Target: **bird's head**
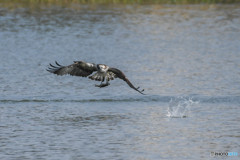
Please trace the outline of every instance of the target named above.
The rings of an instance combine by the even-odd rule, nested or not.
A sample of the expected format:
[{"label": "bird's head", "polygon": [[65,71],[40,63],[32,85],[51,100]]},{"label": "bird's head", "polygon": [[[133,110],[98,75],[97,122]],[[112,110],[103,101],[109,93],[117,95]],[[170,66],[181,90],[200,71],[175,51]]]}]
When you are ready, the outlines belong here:
[{"label": "bird's head", "polygon": [[75,64],[81,64],[85,62],[82,61],[74,61]]},{"label": "bird's head", "polygon": [[100,72],[105,72],[110,68],[106,65],[102,64],[98,64],[97,67]]}]

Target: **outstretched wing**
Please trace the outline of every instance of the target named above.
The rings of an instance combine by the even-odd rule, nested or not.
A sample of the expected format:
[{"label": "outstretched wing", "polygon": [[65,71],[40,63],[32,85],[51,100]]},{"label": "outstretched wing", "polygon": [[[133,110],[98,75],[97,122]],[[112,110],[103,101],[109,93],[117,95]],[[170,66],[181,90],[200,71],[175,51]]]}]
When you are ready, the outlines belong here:
[{"label": "outstretched wing", "polygon": [[49,64],[49,68],[46,70],[54,74],[61,75],[69,74],[73,76],[77,76],[86,77],[93,73],[95,71],[97,71],[96,65],[92,63],[88,63],[81,61],[74,61],[74,63],[70,65],[66,66],[63,66],[59,64],[55,60],[56,65]]},{"label": "outstretched wing", "polygon": [[128,79],[123,72],[118,69],[114,68],[110,68],[109,67],[108,72],[111,72],[115,74],[117,78],[119,78],[123,80],[133,89],[137,91],[142,94],[145,94],[143,93],[144,89],[140,90],[138,89],[141,87],[137,87],[137,89]]}]

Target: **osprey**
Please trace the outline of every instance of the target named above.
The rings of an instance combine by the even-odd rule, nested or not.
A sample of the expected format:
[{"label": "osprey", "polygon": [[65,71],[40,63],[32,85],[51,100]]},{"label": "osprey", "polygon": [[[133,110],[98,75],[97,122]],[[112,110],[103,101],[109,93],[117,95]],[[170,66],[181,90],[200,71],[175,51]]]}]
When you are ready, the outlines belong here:
[{"label": "osprey", "polygon": [[[116,68],[112,68],[104,64],[100,64],[88,63],[81,61],[74,61],[74,63],[70,65],[66,66],[64,66],[60,65],[57,61],[55,61],[56,65],[55,66],[50,63],[49,65],[50,65],[47,70],[48,71],[55,74],[60,75],[71,74],[69,75],[76,76],[87,77],[91,79],[92,80],[101,81],[101,84],[99,85],[94,85],[97,87],[101,88],[110,85],[109,81],[112,80],[114,80],[114,78],[119,78],[125,81],[129,86],[130,87],[140,93],[143,94],[144,89],[140,90],[138,89],[141,87],[137,87],[137,89],[128,79],[123,72]],[[104,83],[102,82],[107,81]],[[91,73],[95,72],[94,73],[94,74]]]}]

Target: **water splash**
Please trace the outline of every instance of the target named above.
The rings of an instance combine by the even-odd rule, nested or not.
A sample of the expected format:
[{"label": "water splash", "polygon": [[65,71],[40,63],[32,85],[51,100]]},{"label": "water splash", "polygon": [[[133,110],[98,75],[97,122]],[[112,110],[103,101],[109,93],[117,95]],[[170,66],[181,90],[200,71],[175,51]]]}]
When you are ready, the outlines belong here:
[{"label": "water splash", "polygon": [[187,118],[185,117],[189,116],[190,110],[193,105],[199,103],[192,100],[192,99],[188,97],[189,98],[183,97],[178,97],[176,98],[172,98],[169,103],[168,111],[167,116],[173,118]]}]

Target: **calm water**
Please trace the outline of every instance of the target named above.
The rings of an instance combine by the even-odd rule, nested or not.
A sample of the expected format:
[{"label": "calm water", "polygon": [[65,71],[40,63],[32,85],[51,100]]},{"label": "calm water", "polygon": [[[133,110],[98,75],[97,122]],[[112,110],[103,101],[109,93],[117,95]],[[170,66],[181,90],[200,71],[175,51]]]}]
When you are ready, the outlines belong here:
[{"label": "calm water", "polygon": [[[240,152],[240,5],[234,5],[200,5],[186,6],[132,5],[86,6],[75,5],[69,8],[54,6],[43,7],[32,9],[25,8],[9,9],[0,6],[0,141],[0,160],[35,159],[64,160],[78,160],[115,159],[119,160],[200,159],[219,159],[209,156],[211,152]],[[81,60],[97,63],[103,63],[121,69],[136,86],[140,86],[145,89],[146,96],[141,95],[127,86],[124,82],[118,79],[111,82],[111,86],[100,89],[93,86],[98,83],[84,78],[65,76],[60,77],[49,73],[45,70],[50,62],[56,61],[64,65],[71,64],[73,60]],[[240,159],[236,156],[228,159]]]}]

